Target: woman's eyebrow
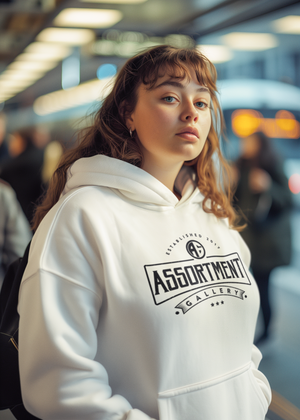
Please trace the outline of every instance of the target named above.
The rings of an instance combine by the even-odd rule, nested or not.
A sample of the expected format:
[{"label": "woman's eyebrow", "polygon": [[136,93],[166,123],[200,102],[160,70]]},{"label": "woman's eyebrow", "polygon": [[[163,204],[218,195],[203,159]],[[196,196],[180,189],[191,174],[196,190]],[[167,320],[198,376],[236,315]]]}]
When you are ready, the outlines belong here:
[{"label": "woman's eyebrow", "polygon": [[[184,88],[184,85],[178,81],[166,80],[165,81],[156,86],[154,89],[156,89],[162,86],[169,85],[174,86],[180,88]],[[209,89],[203,86],[202,86],[197,89],[198,92],[205,92],[209,93]]]}]

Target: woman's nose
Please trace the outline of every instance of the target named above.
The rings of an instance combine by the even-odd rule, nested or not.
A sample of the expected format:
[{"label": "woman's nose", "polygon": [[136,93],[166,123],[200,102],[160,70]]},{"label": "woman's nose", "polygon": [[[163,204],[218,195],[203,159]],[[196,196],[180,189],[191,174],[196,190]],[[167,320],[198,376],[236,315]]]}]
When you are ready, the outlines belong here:
[{"label": "woman's nose", "polygon": [[186,122],[186,121],[197,122],[199,117],[198,111],[197,110],[194,105],[195,104],[186,104],[186,105],[181,115],[181,119]]}]

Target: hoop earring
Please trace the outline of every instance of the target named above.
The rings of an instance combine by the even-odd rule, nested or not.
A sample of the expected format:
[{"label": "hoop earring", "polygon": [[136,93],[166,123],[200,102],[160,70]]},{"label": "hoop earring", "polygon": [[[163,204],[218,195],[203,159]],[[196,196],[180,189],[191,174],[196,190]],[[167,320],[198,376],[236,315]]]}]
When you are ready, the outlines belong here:
[{"label": "hoop earring", "polygon": [[132,137],[132,130],[130,128],[129,131],[130,137]]}]

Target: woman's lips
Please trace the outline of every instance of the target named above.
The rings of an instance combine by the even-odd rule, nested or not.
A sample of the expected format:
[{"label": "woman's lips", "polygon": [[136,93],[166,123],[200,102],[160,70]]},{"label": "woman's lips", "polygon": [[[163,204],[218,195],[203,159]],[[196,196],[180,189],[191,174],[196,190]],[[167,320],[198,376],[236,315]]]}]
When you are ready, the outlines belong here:
[{"label": "woman's lips", "polygon": [[199,134],[197,129],[193,127],[186,127],[182,129],[175,135],[177,135],[189,141],[196,142],[199,138]]},{"label": "woman's lips", "polygon": [[191,132],[185,131],[183,132],[177,133],[176,135],[180,136],[180,137],[185,139],[189,141],[195,142],[198,141],[198,136],[195,134]]}]

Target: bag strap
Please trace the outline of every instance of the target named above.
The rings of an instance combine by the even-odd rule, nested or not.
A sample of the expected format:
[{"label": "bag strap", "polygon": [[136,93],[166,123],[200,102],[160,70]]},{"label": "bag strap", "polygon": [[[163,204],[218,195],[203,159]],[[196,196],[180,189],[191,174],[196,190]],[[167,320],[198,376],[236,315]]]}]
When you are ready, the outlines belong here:
[{"label": "bag strap", "polygon": [[31,240],[27,246],[24,253],[23,257],[19,258],[10,265],[5,275],[0,295],[0,318],[1,324],[4,319],[12,319],[17,314],[17,310],[19,290],[20,285],[28,260],[29,251],[31,243]]}]

